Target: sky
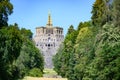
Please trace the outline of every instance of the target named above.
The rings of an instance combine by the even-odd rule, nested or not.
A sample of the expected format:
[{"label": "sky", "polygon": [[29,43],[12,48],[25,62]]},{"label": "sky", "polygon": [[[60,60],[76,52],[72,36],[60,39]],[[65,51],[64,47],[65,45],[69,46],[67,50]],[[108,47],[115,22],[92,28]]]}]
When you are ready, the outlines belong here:
[{"label": "sky", "polygon": [[76,30],[80,22],[83,22],[91,20],[91,14],[93,3],[96,1],[94,0],[11,0],[11,4],[12,3],[14,7],[13,12],[13,14],[9,16],[9,20],[8,23],[11,24],[17,23],[21,29],[22,28],[30,29],[33,33],[35,36],[35,28],[38,27],[42,26],[46,26],[48,19],[48,12],[50,12],[52,18],[53,26],[59,26],[63,28],[64,30],[64,34],[66,34],[68,29],[70,25],[73,25]]}]

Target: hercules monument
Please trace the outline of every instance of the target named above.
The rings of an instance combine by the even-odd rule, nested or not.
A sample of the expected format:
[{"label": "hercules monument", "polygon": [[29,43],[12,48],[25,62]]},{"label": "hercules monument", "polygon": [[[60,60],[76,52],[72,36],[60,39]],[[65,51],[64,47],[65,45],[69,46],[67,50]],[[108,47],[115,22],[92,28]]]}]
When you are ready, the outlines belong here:
[{"label": "hercules monument", "polygon": [[34,41],[36,45],[39,49],[44,57],[44,61],[45,63],[44,67],[47,68],[53,68],[52,58],[56,53],[61,43],[63,42],[64,38],[63,32],[63,28],[58,26],[53,26],[51,16],[49,12],[48,17],[48,21],[46,25],[47,26],[44,26],[36,27],[36,33],[33,40],[34,40]]}]

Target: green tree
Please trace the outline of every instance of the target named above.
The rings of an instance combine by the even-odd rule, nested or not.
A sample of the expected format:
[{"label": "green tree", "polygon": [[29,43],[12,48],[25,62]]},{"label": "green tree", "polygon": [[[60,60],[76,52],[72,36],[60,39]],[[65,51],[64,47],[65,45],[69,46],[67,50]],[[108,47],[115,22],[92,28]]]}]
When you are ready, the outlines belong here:
[{"label": "green tree", "polygon": [[23,41],[22,40],[18,27],[12,25],[7,28],[3,29],[0,30],[0,43],[1,41],[0,46],[0,72],[3,74],[0,74],[0,80],[13,80],[13,78],[12,71],[14,70],[13,63],[18,57],[19,56],[22,44]]},{"label": "green tree", "polygon": [[[72,69],[70,65],[72,65],[70,61],[72,61],[72,58],[70,57],[74,57],[72,55],[74,52],[74,44],[76,40],[77,34],[78,34],[76,30],[71,26],[70,27],[68,30],[69,35],[68,33],[66,36],[64,42],[64,50],[62,54],[62,66],[61,70],[63,71],[64,77],[66,77],[70,76],[69,73],[74,74],[74,73],[69,71],[69,67],[70,68]],[[71,29],[71,27],[72,27],[72,28]],[[65,56],[67,57],[64,57]],[[74,62],[74,61],[73,60],[73,62]]]},{"label": "green tree", "polygon": [[[14,24],[16,25],[10,25],[9,27],[0,29],[0,38],[1,36],[0,40],[1,44],[0,42],[0,72],[3,74],[0,74],[0,80],[16,80],[16,79],[24,77],[25,75],[29,75],[29,71],[30,71],[30,75],[35,69],[35,73],[37,68],[40,72],[41,76],[43,72],[43,66],[44,64],[43,57],[40,52],[35,46],[34,44],[29,37],[31,33],[31,31],[24,29],[24,34],[22,33],[21,35],[21,30],[19,30],[18,25]],[[34,69],[31,71],[29,70]]]},{"label": "green tree", "polygon": [[[15,62],[14,65],[15,65],[18,72],[19,72],[18,76],[20,77],[18,78],[22,78],[26,75],[29,75],[31,76],[32,72],[30,70],[33,69],[32,71],[34,72],[34,68],[36,68],[35,71],[37,69],[42,72],[39,74],[42,75],[41,73],[43,73],[44,65],[43,57],[39,50],[35,47],[34,43],[28,39],[26,39],[22,46],[22,48],[20,52],[20,56],[18,58]],[[30,74],[29,74],[29,70],[30,72]]]},{"label": "green tree", "polygon": [[101,32],[96,36],[100,37],[95,39],[97,39],[96,41],[95,52],[95,56],[93,62],[92,61],[91,65],[93,68],[89,71],[92,72],[90,77],[91,77],[92,80],[93,78],[99,80],[118,80],[120,79],[120,75],[119,70],[120,72],[120,67],[119,63],[120,65],[119,59],[120,61],[120,54],[119,56],[120,51],[119,46],[120,48],[120,31],[119,27],[117,27],[115,28],[113,24],[107,24],[103,26],[102,32]]},{"label": "green tree", "polygon": [[91,14],[92,12],[92,17],[91,17],[93,25],[97,26],[101,26],[105,24],[106,22],[111,21],[111,16],[110,9],[109,5],[111,5],[107,3],[109,3],[109,0],[96,0],[94,4],[93,3],[93,8]]},{"label": "green tree", "polygon": [[33,33],[31,31],[24,28],[23,27],[20,31],[23,36],[29,39],[33,39],[32,38]]},{"label": "green tree", "polygon": [[8,18],[8,16],[12,14],[13,11],[11,10],[13,10],[13,6],[10,2],[10,0],[0,0],[0,30],[1,28],[6,26],[7,28],[8,22],[7,24]]},{"label": "green tree", "polygon": [[115,26],[120,26],[120,1],[118,0],[113,0],[113,12],[112,10],[113,17],[113,21]]},{"label": "green tree", "polygon": [[93,27],[89,27],[91,26],[87,27],[80,28],[82,29],[80,30],[76,40],[76,43],[74,47],[75,47],[75,52],[76,64],[74,68],[75,74],[75,76],[76,74],[75,79],[70,79],[73,80],[83,80],[83,79],[86,74],[86,68],[90,62],[91,60],[91,59],[95,56],[90,53],[93,51],[93,47],[95,36],[93,31]]},{"label": "green tree", "polygon": [[[119,15],[119,2],[118,0],[114,0],[113,3],[112,7],[111,8],[112,0],[96,0],[96,1],[93,6],[93,10],[92,13],[93,13],[92,17],[92,21],[93,27],[90,22],[79,23],[78,30],[74,30],[71,26],[68,30],[68,33],[65,38],[63,45],[63,47],[59,49],[58,53],[55,55],[54,59],[55,69],[61,76],[69,78],[67,79],[70,80],[119,80],[120,78],[120,54],[120,34]],[[58,60],[58,65],[57,63]]]},{"label": "green tree", "polygon": [[72,24],[68,29],[67,35],[68,34],[69,34],[73,32],[74,30],[74,26]]},{"label": "green tree", "polygon": [[[31,31],[24,28],[20,29],[22,30],[19,29],[17,24],[16,23],[13,25],[8,26],[7,20],[8,22],[8,16],[12,14],[13,6],[10,2],[10,0],[0,0],[0,43],[0,74],[0,80],[18,80],[16,79],[21,78],[26,75],[31,75],[32,73],[36,73],[36,76],[42,76],[43,72],[43,67],[44,63],[43,62],[43,58],[40,52],[35,46],[33,42],[31,41],[32,37],[32,33]],[[37,75],[37,73],[39,74],[41,75]],[[33,76],[35,76],[34,74]],[[38,70],[40,71],[37,71]]]},{"label": "green tree", "polygon": [[62,65],[62,61],[63,63],[62,56],[62,55],[64,51],[64,45],[62,44],[61,43],[60,47],[57,52],[55,56],[53,57],[54,69],[58,74],[58,75],[62,75],[64,77],[65,74],[62,74],[62,69],[61,71]]},{"label": "green tree", "polygon": [[87,21],[89,22],[80,22],[77,29],[79,33],[79,30],[81,30],[81,28],[91,26],[91,21]]},{"label": "green tree", "polygon": [[[58,51],[58,52],[55,56],[53,60],[54,61],[55,71],[59,72],[57,73],[59,74],[63,77],[65,77],[69,76],[70,70],[69,72],[69,68],[73,67],[69,65],[71,65],[70,62],[71,60],[72,62],[72,57],[71,59],[74,49],[73,48],[77,35],[77,31],[72,27],[74,26],[70,26],[70,29],[69,27],[68,32],[63,43],[63,44]],[[72,72],[71,74],[73,74]],[[65,56],[67,57],[64,57]]]},{"label": "green tree", "polygon": [[[59,74],[63,77],[67,77],[68,79],[69,80],[79,80],[79,78],[83,79],[82,78],[82,77],[83,76],[79,77],[81,73],[81,75],[83,74],[79,71],[82,70],[81,67],[76,67],[80,65],[84,66],[82,67],[85,71],[85,67],[83,67],[88,65],[86,65],[87,63],[87,59],[89,59],[89,57],[86,57],[87,52],[89,54],[93,47],[92,46],[94,41],[95,35],[94,37],[92,32],[93,30],[94,32],[94,28],[92,31],[92,28],[90,22],[83,22],[85,23],[80,23],[78,27],[78,30],[74,30],[74,28],[70,29],[72,28],[69,28],[68,31],[72,30],[71,31],[70,33],[66,35],[63,45],[63,47],[59,49],[57,54],[55,55],[54,60],[55,69],[58,73]],[[83,56],[81,57],[78,56]],[[82,64],[85,63],[84,65]]]}]

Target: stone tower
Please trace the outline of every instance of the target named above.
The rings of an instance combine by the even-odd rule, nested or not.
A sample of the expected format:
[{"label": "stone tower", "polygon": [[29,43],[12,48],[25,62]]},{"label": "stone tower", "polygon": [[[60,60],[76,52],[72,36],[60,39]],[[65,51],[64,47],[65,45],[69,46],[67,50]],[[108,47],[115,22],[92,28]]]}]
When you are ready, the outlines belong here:
[{"label": "stone tower", "polygon": [[56,53],[61,43],[62,41],[63,43],[64,37],[63,32],[63,28],[56,26],[53,27],[52,21],[50,13],[48,15],[48,21],[45,27],[44,26],[38,27],[36,27],[36,33],[34,37],[34,40],[36,45],[40,50],[42,53],[44,57],[44,61],[45,63],[44,67],[47,68],[53,68],[52,58]]}]

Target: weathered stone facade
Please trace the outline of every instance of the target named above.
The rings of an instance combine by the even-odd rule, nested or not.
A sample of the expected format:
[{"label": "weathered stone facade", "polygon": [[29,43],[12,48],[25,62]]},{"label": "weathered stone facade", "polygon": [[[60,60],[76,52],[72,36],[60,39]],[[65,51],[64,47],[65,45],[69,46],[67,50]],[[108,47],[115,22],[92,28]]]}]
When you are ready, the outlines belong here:
[{"label": "weathered stone facade", "polygon": [[52,58],[54,54],[55,55],[57,51],[57,50],[59,47],[61,43],[62,42],[63,42],[64,37],[63,32],[63,28],[59,27],[55,26],[57,27],[53,27],[51,18],[50,13],[48,17],[48,22],[46,26],[44,27],[45,26],[37,27],[36,29],[36,33],[34,37],[34,40],[36,45],[41,51],[44,57],[45,64],[45,68],[53,68]]}]

